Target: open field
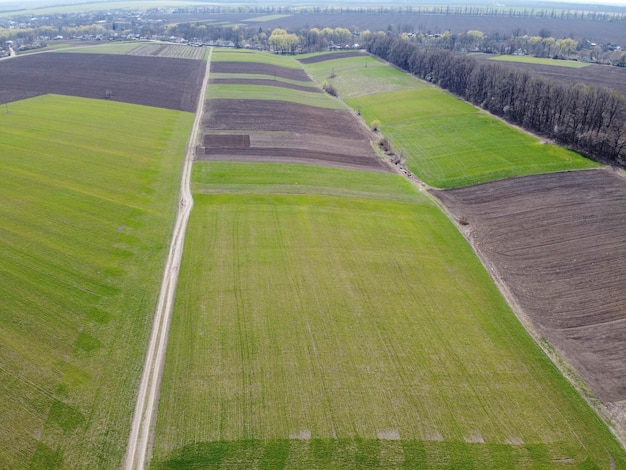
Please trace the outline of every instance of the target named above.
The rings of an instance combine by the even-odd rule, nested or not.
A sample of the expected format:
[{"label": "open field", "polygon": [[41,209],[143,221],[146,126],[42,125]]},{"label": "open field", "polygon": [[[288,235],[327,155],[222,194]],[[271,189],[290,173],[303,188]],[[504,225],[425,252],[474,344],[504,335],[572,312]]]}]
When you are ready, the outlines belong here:
[{"label": "open field", "polygon": [[518,63],[522,63],[542,65],[577,69],[584,68],[589,66],[592,64],[577,61],[567,60],[559,60],[546,58],[542,58],[530,56],[498,55],[500,56],[491,57],[490,60],[494,61]]},{"label": "open field", "polygon": [[427,85],[411,76],[385,64],[375,57],[367,55],[360,55],[344,57],[341,53],[314,55],[299,61],[304,64],[307,71],[318,83],[328,80],[338,91],[339,96],[343,99],[364,96],[371,94],[411,89]]},{"label": "open field", "polygon": [[[547,65],[532,63],[517,62],[509,66],[531,71],[547,78],[567,83],[574,85],[578,83],[603,86],[621,93],[626,96],[626,68],[620,67],[592,64],[587,67],[579,68],[556,67]],[[482,60],[490,60],[490,56],[477,56]],[[504,61],[501,65],[505,65]]]},{"label": "open field", "polygon": [[626,185],[624,178],[603,170],[596,170],[526,177],[436,193],[457,217],[465,217],[473,240],[497,273],[508,286],[523,310],[530,318],[540,334],[552,344],[581,375],[596,397],[612,409],[621,402],[622,426],[626,425],[626,342],[626,293],[623,288],[626,282]]},{"label": "open field", "polygon": [[[626,464],[625,456],[606,428],[542,353],[519,324],[463,238],[437,207],[418,193],[406,201],[412,187],[397,175],[356,172],[345,184],[344,173],[310,166],[288,166],[277,176],[274,168],[259,164],[232,165],[196,162],[194,168],[195,203],[184,257],[162,391],[153,460],[153,468],[187,468],[192,465],[214,468],[317,468],[476,467],[488,468],[595,465],[607,468],[612,458],[618,467]],[[353,188],[361,194],[320,195],[321,180],[326,182],[323,190]],[[313,184],[299,194],[285,194],[307,180]],[[382,192],[396,193],[405,202],[391,202]]]},{"label": "open field", "polygon": [[492,180],[524,175],[594,167],[599,165],[575,153],[557,146],[543,143],[537,138],[527,135],[441,90],[431,87],[422,87],[412,90],[370,95],[365,97],[345,99],[355,109],[359,109],[365,121],[380,120],[383,134],[388,137],[395,151],[405,159],[407,167],[421,179],[432,186],[444,188],[469,185]]},{"label": "open field", "polygon": [[0,218],[2,222],[0,242],[0,360],[0,468],[119,468],[125,449],[138,379],[142,368],[150,317],[153,313],[177,201],[181,163],[193,115],[186,113],[106,101],[48,95],[9,104],[10,113],[0,113]]},{"label": "open field", "polygon": [[137,56],[148,56],[198,60],[205,60],[208,48],[202,47],[193,47],[188,45],[176,44],[142,44],[128,52],[130,55]]},{"label": "open field", "polygon": [[244,79],[251,80],[270,80],[299,86],[319,89],[319,85],[307,78],[307,81],[301,80],[296,80],[285,78],[269,73],[262,74],[244,73],[218,73],[212,71],[211,76],[211,80],[220,80],[229,79],[238,80],[245,76]]},{"label": "open field", "polygon": [[0,81],[3,85],[0,91],[0,104],[49,93],[101,99],[105,99],[110,90],[110,100],[191,112],[195,111],[198,95],[198,89],[202,78],[205,62],[199,61],[158,57],[142,57],[123,55],[97,54],[83,54],[54,52],[18,57],[0,62]]},{"label": "open field", "polygon": [[[369,141],[374,137],[354,116],[344,103],[320,91],[311,80],[298,62],[288,57],[298,68],[288,68],[253,61],[255,56],[264,57],[265,54],[246,53],[240,54],[227,52],[213,56],[211,68],[212,73],[217,70],[219,83],[213,82],[207,92],[208,101],[203,122],[205,133],[203,140],[203,148],[198,148],[197,159],[215,161],[302,163],[383,172],[390,172],[390,167],[377,157]],[[220,62],[224,54],[233,58],[242,57],[244,62]],[[265,85],[271,76],[280,78],[271,81],[271,86]]]},{"label": "open field", "polygon": [[[280,78],[305,82],[310,82],[311,80],[306,73],[297,62],[293,62],[299,67],[291,66],[285,66],[268,63],[249,61],[238,62],[233,60],[229,61],[222,61],[221,58],[227,53],[219,54],[216,52],[214,57],[211,72],[214,73],[223,73],[252,75],[259,74]],[[260,58],[265,56],[261,54],[256,55]],[[247,57],[247,55],[242,55],[242,57]],[[254,55],[251,59],[256,58]]]},{"label": "open field", "polygon": [[347,107],[344,103],[327,95],[319,93],[319,89],[308,87],[299,87],[281,82],[277,82],[270,81],[269,84],[257,84],[260,82],[245,80],[245,84],[240,84],[242,79],[227,79],[217,83],[213,83],[207,91],[207,99],[216,100],[240,100],[281,101],[321,108],[326,109],[343,110],[345,112]]},{"label": "open field", "polygon": [[[260,52],[242,49],[235,50],[229,49],[216,49],[213,57],[216,62],[232,62],[246,65],[239,65],[242,67],[257,67],[248,63],[258,64],[271,65],[283,68],[292,68],[301,70],[300,64],[295,60],[294,56],[286,55],[280,55],[267,52]],[[249,73],[254,73],[251,69]],[[236,66],[234,63],[230,66]]]}]

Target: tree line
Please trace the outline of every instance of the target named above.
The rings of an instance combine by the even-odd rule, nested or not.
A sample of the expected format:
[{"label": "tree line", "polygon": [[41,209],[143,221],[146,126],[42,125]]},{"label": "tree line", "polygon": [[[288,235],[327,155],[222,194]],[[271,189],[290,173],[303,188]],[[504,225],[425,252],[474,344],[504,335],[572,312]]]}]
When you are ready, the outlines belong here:
[{"label": "tree line", "polygon": [[480,62],[471,56],[458,54],[451,51],[421,47],[417,44],[383,34],[367,36],[364,44],[369,52],[420,78],[431,82],[474,104],[527,130],[546,137],[596,160],[626,166],[626,97],[619,93],[600,86],[580,84],[573,86],[535,75],[531,72],[502,64]]}]

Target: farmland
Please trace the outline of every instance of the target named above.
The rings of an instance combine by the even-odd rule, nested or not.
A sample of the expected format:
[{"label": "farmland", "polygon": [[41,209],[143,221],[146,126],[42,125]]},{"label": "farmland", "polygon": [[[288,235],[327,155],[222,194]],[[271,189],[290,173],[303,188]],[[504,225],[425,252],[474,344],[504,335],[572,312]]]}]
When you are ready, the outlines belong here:
[{"label": "farmland", "polygon": [[[415,85],[411,87],[409,82],[399,90],[345,98],[345,102],[362,115],[365,122],[380,121],[383,134],[388,137],[395,151],[402,156],[410,170],[428,184],[443,188],[468,185],[491,180],[523,175],[592,167],[597,165],[575,153],[554,145],[542,143],[539,139],[526,135],[439,89],[415,80]],[[341,74],[343,82],[338,82],[340,96],[342,90],[375,89],[376,81],[362,74],[363,67],[346,67]],[[327,67],[341,69],[343,61],[355,61],[354,57],[348,59],[329,59]],[[319,72],[322,62],[304,66]],[[393,73],[407,75],[388,66]]]},{"label": "farmland", "polygon": [[533,64],[557,67],[561,67],[578,69],[590,66],[592,64],[582,62],[567,60],[560,60],[527,56],[523,56],[504,55],[500,56],[492,57],[491,60],[504,62],[521,63]]},{"label": "farmland", "polygon": [[4,85],[0,91],[0,104],[48,93],[104,99],[108,96],[110,100],[191,112],[195,111],[198,94],[205,62],[196,60],[102,54],[86,54],[55,52],[14,58],[0,63],[0,81]]},{"label": "farmland", "polygon": [[[596,64],[590,64],[586,67],[579,68],[565,67],[557,67],[537,62],[523,61],[509,64],[509,66],[531,71],[547,78],[574,85],[579,84],[595,85],[609,88],[618,92],[626,96],[626,68],[620,67],[613,67]],[[493,60],[490,56],[477,55],[480,60]],[[503,65],[507,62],[503,57],[502,63]]]},{"label": "farmland", "polygon": [[3,182],[0,192],[2,229],[0,248],[0,323],[0,380],[1,386],[0,468],[118,468],[126,446],[136,387],[143,361],[150,316],[154,308],[176,204],[181,161],[193,116],[188,113],[100,100],[48,95],[11,103],[8,112],[0,114],[0,165]]},{"label": "farmland", "polygon": [[623,360],[626,350],[626,294],[623,288],[626,272],[623,260],[626,255],[626,185],[623,178],[604,170],[561,173],[521,178],[436,193],[458,218],[463,217],[467,220],[472,239],[501,279],[508,285],[523,310],[530,318],[541,336],[547,339],[581,375],[595,396],[609,408],[614,420],[626,428],[623,403],[626,399],[626,366]]},{"label": "farmland", "polygon": [[[315,185],[300,194],[285,193],[285,187],[319,179],[317,166],[305,166],[278,179],[264,164],[234,164],[226,183],[220,177],[230,164],[220,163],[214,178],[212,163],[196,162],[194,170],[195,203],[188,236],[162,391],[153,462],[154,468],[183,468],[190,465],[292,468],[381,467],[407,465],[516,466],[528,461],[538,466],[552,464],[557,459],[608,465],[605,444],[617,460],[623,455],[601,423],[525,333],[465,241],[436,206],[416,192],[412,201],[393,202],[366,188],[384,185],[405,199],[411,187],[397,175],[356,172],[358,195],[321,195]],[[343,191],[342,174],[336,174],[337,191]]]},{"label": "farmland", "polygon": [[[311,468],[482,467],[626,465],[625,455],[609,431],[523,329],[465,240],[438,207],[397,174],[348,169],[357,156],[344,153],[346,166],[334,169],[325,161],[294,164],[299,154],[314,150],[331,154],[347,143],[370,137],[353,113],[279,100],[237,99],[209,99],[203,123],[205,134],[193,170],[194,211],[191,216],[162,387],[152,464],[154,468],[208,467],[213,468]],[[266,163],[258,154],[262,148],[277,163]]]}]

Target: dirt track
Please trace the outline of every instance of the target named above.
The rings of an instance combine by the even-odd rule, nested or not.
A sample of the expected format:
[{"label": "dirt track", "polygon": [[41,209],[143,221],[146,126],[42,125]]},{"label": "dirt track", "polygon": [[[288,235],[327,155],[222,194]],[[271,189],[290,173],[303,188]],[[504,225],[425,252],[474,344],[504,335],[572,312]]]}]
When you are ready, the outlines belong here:
[{"label": "dirt track", "polygon": [[540,335],[546,338],[577,371],[600,400],[617,414],[612,417],[626,425],[626,419],[617,415],[626,411],[626,288],[626,180],[606,169],[523,177],[446,191],[432,191],[447,206],[457,219],[466,218],[470,237],[476,247],[506,286]]},{"label": "dirt track", "polygon": [[165,357],[170,322],[178,279],[179,268],[181,263],[187,224],[192,209],[193,201],[190,188],[191,170],[203,110],[204,96],[208,81],[211,55],[208,57],[204,77],[198,98],[196,117],[188,143],[182,178],[179,208],[163,278],[158,303],[153,322],[153,327],[150,339],[131,428],[124,464],[125,469],[142,470],[150,460],[156,412]]}]

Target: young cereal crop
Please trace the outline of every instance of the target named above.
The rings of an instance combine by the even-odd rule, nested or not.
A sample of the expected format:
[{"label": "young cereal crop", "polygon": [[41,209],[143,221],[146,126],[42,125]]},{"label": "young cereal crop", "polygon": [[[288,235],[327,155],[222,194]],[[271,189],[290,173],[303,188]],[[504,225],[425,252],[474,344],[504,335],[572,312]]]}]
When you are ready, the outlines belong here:
[{"label": "young cereal crop", "polygon": [[[357,173],[345,185],[344,173],[303,166],[284,171],[278,179],[265,164],[233,165],[233,173],[223,181],[212,172],[226,173],[228,164],[201,163],[194,166],[195,204],[190,223],[163,384],[153,460],[154,468],[208,467],[213,468],[323,468],[456,467],[509,468],[524,465],[548,468],[558,463],[605,467],[626,464],[624,453],[603,424],[554,367],[520,325],[463,238],[435,205],[417,192],[413,200],[398,202],[379,199],[381,186],[405,195],[410,184],[394,174]],[[359,190],[361,195],[319,195],[317,187],[323,178],[331,185]],[[312,181],[310,191],[303,194],[280,194],[286,185],[297,187],[302,181]],[[214,185],[221,194],[200,194]]]},{"label": "young cereal crop", "polygon": [[124,454],[139,375],[143,364],[147,334],[155,305],[177,202],[181,163],[193,114],[108,101],[49,95],[7,104],[7,113],[0,114],[0,221],[0,365],[0,468],[119,468]]}]

